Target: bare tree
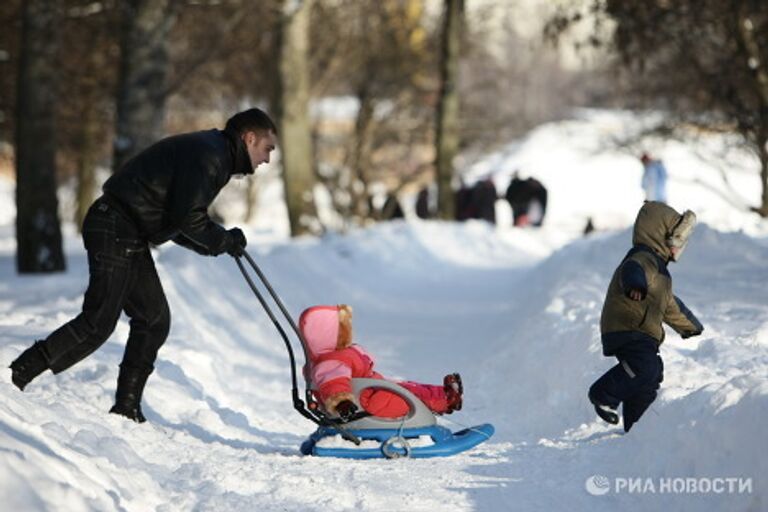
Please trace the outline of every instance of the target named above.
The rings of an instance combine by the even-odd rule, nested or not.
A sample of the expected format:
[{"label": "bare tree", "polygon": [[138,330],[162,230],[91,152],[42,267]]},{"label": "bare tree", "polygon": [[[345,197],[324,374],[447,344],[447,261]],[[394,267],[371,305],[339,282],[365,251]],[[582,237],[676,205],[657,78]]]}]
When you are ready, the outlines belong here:
[{"label": "bare tree", "polygon": [[177,0],[119,0],[121,25],[121,55],[116,107],[117,112],[113,167],[118,170],[125,161],[161,137],[164,132],[165,108],[167,95],[168,49],[169,33],[176,19],[177,9]]},{"label": "bare tree", "polygon": [[[452,158],[437,157],[435,140],[439,132],[443,149],[451,147],[451,97],[440,105],[440,132],[434,128],[441,83],[438,61],[443,26],[431,18],[428,0],[266,0],[257,2],[238,0],[113,0],[106,2],[58,1],[64,12],[59,43],[58,86],[68,101],[57,104],[59,179],[77,177],[81,219],[95,191],[94,169],[114,156],[115,169],[131,155],[163,136],[165,131],[186,131],[220,126],[228,114],[246,105],[267,103],[281,128],[287,180],[286,190],[293,228],[316,217],[311,202],[314,179],[327,184],[336,209],[348,224],[361,224],[377,219],[378,199],[432,181],[439,161],[443,167]],[[463,29],[460,67],[450,71],[458,76],[443,91],[460,97],[454,152],[478,145],[503,143],[540,119],[557,114],[542,87],[560,81],[555,66],[537,55],[518,58],[526,49],[525,43],[511,37],[504,56],[488,50],[488,32],[476,18],[484,15],[474,8]],[[22,0],[9,0],[0,4],[0,110],[0,137],[11,138],[13,114],[4,111],[16,101],[6,84],[15,84],[18,39],[5,26],[16,32]],[[352,96],[357,107],[350,116],[313,120],[307,114],[308,101],[329,96]],[[452,200],[452,169],[443,183],[443,197]],[[295,28],[310,41],[280,46],[292,36]],[[540,75],[526,71],[525,65],[538,66]],[[300,17],[306,12],[310,18],[309,24]],[[446,5],[463,6],[464,2],[450,2]]]},{"label": "bare tree", "polygon": [[330,131],[316,126],[318,159],[322,164],[321,180],[333,192],[334,206],[347,225],[360,225],[382,217],[373,196],[379,192],[397,193],[404,185],[417,179],[424,181],[433,170],[433,132],[436,79],[434,44],[430,36],[423,0],[339,0],[319,2],[313,16],[313,26],[322,26],[324,30],[315,30],[312,34],[313,92],[315,96],[342,95],[354,98],[354,116],[349,124],[342,127],[340,121],[332,122]]},{"label": "bare tree", "polygon": [[[258,2],[231,0],[227,1],[186,2],[179,8],[178,19],[171,34],[168,91],[168,130],[173,131],[203,129],[220,124],[245,103],[274,103],[276,85],[277,63],[276,55],[280,13],[280,0],[262,0]],[[248,187],[243,187],[243,197],[246,204],[244,220],[249,222],[257,211],[257,190],[264,177],[262,173],[248,179]]]},{"label": "bare tree", "polygon": [[0,141],[9,142],[14,140],[16,98],[19,52],[22,13],[23,9],[21,0],[9,0],[0,3]]},{"label": "bare tree", "polygon": [[74,177],[76,186],[74,220],[77,227],[81,230],[84,217],[98,192],[96,170],[101,165],[107,165],[111,158],[110,147],[114,126],[113,110],[115,98],[114,93],[118,66],[114,57],[118,51],[116,8],[102,4],[84,4],[77,0],[63,0],[61,4],[65,10],[61,23],[60,49],[57,69],[61,94],[67,101],[58,102],[57,117],[58,132],[61,136],[58,142],[59,150],[60,174],[62,178]]},{"label": "bare tree", "polygon": [[291,234],[295,236],[311,232],[312,221],[316,216],[313,194],[315,180],[312,159],[313,155],[311,131],[309,116],[309,66],[308,62],[309,40],[309,18],[313,0],[284,0],[281,13],[279,44],[279,86],[277,90],[279,97],[276,108],[278,121],[286,205],[288,210]]},{"label": "bare tree", "polygon": [[17,181],[16,193],[17,213],[17,268],[20,273],[33,273],[65,270],[65,261],[63,252],[56,191],[56,130],[54,126],[56,94],[56,57],[59,15],[56,5],[45,0],[28,0],[23,7],[22,41],[18,75],[16,126],[16,159]]},{"label": "bare tree", "polygon": [[[575,70],[564,69],[556,48],[532,33],[521,35],[517,20],[521,17],[519,2],[485,3],[467,12],[466,28],[460,64],[459,81],[461,121],[460,126],[461,148],[473,152],[486,152],[521,136],[536,126],[567,116],[575,106],[587,104],[595,106],[594,90],[600,83],[598,73],[592,70],[587,80]],[[526,22],[531,25],[539,21],[531,19]],[[488,37],[489,32],[495,34],[493,38]]]},{"label": "bare tree", "polygon": [[628,89],[638,107],[664,108],[675,116],[672,120],[676,126],[693,125],[710,130],[738,132],[760,162],[762,190],[762,203],[753,209],[762,216],[768,216],[768,9],[764,0],[678,0],[674,1],[638,0],[632,2],[589,0],[563,10],[549,22],[549,34],[557,37],[589,12],[599,24],[609,20],[616,26],[604,39],[592,37],[591,44],[606,45],[615,51],[622,69],[631,74]]},{"label": "bare tree", "polygon": [[436,158],[438,193],[438,214],[441,219],[451,220],[455,218],[455,201],[452,183],[454,176],[453,161],[459,149],[459,100],[457,82],[464,14],[464,0],[445,0],[444,7],[443,29],[441,43],[440,87],[436,134]]}]

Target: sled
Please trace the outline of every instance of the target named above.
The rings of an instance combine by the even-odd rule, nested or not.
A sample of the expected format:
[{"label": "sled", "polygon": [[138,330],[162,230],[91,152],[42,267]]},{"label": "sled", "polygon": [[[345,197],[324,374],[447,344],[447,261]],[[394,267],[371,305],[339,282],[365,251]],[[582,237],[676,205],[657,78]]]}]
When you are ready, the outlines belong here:
[{"label": "sled", "polygon": [[[396,418],[377,417],[364,412],[356,413],[349,422],[329,415],[315,399],[310,382],[306,381],[305,398],[306,402],[301,399],[298,390],[296,361],[292,345],[282,325],[251,278],[242,261],[246,261],[257,275],[299,340],[305,359],[309,361],[306,343],[295,322],[266,278],[249,254],[243,250],[242,256],[235,256],[235,260],[242,274],[284,341],[289,356],[292,381],[292,398],[295,411],[319,426],[301,446],[299,451],[304,455],[361,459],[384,458],[392,459],[403,457],[421,458],[450,456],[466,451],[489,439],[495,433],[492,424],[483,424],[454,432],[438,424],[434,415],[421,400],[406,389],[392,382],[380,379],[352,379],[353,396],[359,411],[364,409],[359,404],[360,393],[367,388],[379,388],[394,392],[406,401],[410,410],[404,417]],[[335,438],[336,442],[328,447],[327,443]]]},{"label": "sled", "polygon": [[[437,424],[435,416],[421,401],[405,388],[387,380],[355,378],[351,380],[356,404],[360,409],[359,396],[362,391],[369,388],[385,389],[395,393],[405,400],[409,407],[409,412],[405,417],[395,418],[386,418],[374,416],[366,416],[343,424],[343,430],[333,426],[321,426],[301,445],[301,454],[306,455],[361,459],[384,458],[390,459],[403,457],[422,458],[451,456],[470,449],[490,438],[494,432],[494,427],[490,424],[484,424],[454,432],[443,426]],[[335,442],[330,446],[323,446],[323,441],[331,439]],[[360,440],[359,446],[353,439]]]}]

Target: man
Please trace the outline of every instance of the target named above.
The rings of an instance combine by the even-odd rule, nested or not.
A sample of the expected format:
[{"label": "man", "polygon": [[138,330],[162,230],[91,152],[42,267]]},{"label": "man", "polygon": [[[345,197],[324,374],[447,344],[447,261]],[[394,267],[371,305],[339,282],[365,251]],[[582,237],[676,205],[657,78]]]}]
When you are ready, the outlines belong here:
[{"label": "man", "polygon": [[247,241],[239,228],[227,230],[210,220],[207,210],[214,198],[232,176],[252,174],[257,166],[268,161],[276,145],[276,127],[268,115],[259,109],[254,108],[235,115],[228,120],[223,131],[216,129],[173,136],[160,141],[135,156],[104,183],[102,196],[90,207],[83,224],[83,238],[88,257],[90,279],[79,315],[22,353],[11,365],[13,383],[22,391],[36,377],[49,368],[55,375],[79,362],[100,347],[112,333],[123,310],[130,318],[130,330],[118,378],[115,403],[110,411],[140,423],[145,421],[140,404],[144,386],[153,369],[158,350],[167,337],[170,326],[170,312],[150,251],[150,245],[159,245],[170,240],[204,255],[241,255]]}]

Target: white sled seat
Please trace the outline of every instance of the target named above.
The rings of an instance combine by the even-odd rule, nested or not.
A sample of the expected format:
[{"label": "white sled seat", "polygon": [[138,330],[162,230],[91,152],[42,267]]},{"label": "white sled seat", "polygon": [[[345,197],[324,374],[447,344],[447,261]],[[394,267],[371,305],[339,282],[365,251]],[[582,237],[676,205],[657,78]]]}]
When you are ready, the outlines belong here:
[{"label": "white sled seat", "polygon": [[352,430],[357,429],[388,429],[411,428],[428,427],[436,424],[436,420],[434,415],[423,402],[409,391],[398,384],[382,379],[360,378],[353,378],[351,381],[355,402],[359,409],[363,410],[359,398],[362,391],[370,388],[383,389],[393,392],[405,400],[409,407],[409,412],[405,417],[389,418],[373,416],[366,417],[347,423],[345,427]]}]

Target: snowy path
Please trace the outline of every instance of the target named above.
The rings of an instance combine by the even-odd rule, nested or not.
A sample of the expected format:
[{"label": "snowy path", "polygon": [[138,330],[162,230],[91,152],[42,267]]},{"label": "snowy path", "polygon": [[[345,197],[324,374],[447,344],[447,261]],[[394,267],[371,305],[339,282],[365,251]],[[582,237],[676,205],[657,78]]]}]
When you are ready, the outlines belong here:
[{"label": "snowy path", "polygon": [[[676,287],[709,327],[701,342],[690,343],[671,336],[664,348],[668,375],[661,398],[629,437],[598,423],[584,398],[586,386],[611,363],[599,356],[596,325],[608,270],[626,245],[627,231],[577,242],[531,268],[537,258],[484,225],[394,224],[351,235],[266,247],[251,251],[292,312],[312,303],[350,302],[356,310],[356,337],[378,355],[378,367],[391,376],[437,381],[448,371],[461,370],[467,387],[464,411],[447,418],[451,427],[491,421],[498,435],[477,449],[446,460],[348,461],[300,457],[296,449],[312,427],[290,408],[286,355],[282,344],[231,260],[200,258],[175,247],[159,252],[157,260],[174,314],[174,328],[147,389],[145,411],[152,425],[134,425],[107,414],[127,325],[122,321],[115,336],[93,357],[55,378],[48,373],[23,394],[10,387],[7,373],[2,373],[0,411],[0,498],[22,510],[48,510],[64,500],[68,510],[426,510],[596,509],[650,505],[686,509],[727,506],[729,510],[761,510],[766,466],[742,439],[764,437],[768,367],[768,300],[760,284],[768,279],[765,249],[747,237],[722,234],[703,226],[676,274]],[[7,362],[33,337],[47,332],[78,310],[85,259],[72,241],[70,272],[43,280],[14,276],[10,255],[0,257],[3,343],[0,358]],[[750,494],[621,494],[594,496],[585,491],[585,481],[593,475],[639,478],[752,476],[755,488]],[[724,247],[737,248],[742,260],[721,267],[726,286],[701,279],[723,255]],[[714,287],[720,301],[706,301]]]}]

